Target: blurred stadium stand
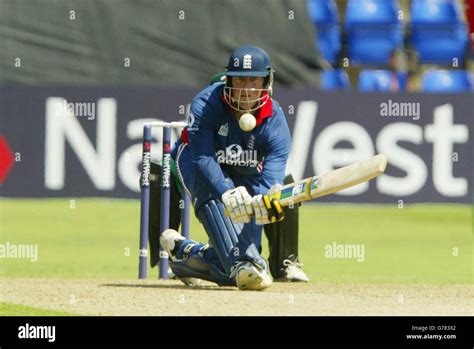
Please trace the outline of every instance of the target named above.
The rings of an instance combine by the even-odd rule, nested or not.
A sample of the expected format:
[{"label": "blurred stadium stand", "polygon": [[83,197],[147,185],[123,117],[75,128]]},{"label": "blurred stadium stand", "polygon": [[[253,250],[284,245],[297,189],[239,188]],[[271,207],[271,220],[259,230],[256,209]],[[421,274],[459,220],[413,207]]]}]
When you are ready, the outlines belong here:
[{"label": "blurred stadium stand", "polygon": [[[474,64],[474,0],[307,0],[310,19],[315,29],[317,45],[323,58],[335,69],[329,69],[323,65],[324,70],[321,74],[320,88],[324,90],[348,89],[351,85],[364,92],[431,91],[435,80],[435,71],[440,70],[438,78],[446,82],[452,80],[452,84],[445,85],[438,81],[440,91],[454,92],[471,90],[472,83],[468,83]],[[429,87],[424,83],[427,75]],[[469,52],[469,41],[473,51]]]},{"label": "blurred stadium stand", "polygon": [[[242,44],[251,43],[267,49],[277,70],[276,83],[287,86],[312,86],[327,90],[358,88],[362,91],[420,91],[432,88],[425,85],[425,74],[430,77],[433,71],[441,69],[440,76],[461,77],[464,71],[473,71],[474,45],[471,39],[473,51],[469,52],[469,36],[474,30],[474,0],[260,0],[223,1],[205,0],[194,2],[186,0],[146,2],[125,1],[118,6],[114,0],[90,0],[72,3],[58,0],[47,0],[48,7],[40,0],[1,0],[0,16],[0,84],[150,85],[173,86],[203,86],[214,73],[222,70],[230,50]],[[22,69],[17,69],[14,64],[17,59],[21,60]],[[69,18],[72,7],[76,13],[74,19]],[[446,70],[458,71],[449,75]]]}]

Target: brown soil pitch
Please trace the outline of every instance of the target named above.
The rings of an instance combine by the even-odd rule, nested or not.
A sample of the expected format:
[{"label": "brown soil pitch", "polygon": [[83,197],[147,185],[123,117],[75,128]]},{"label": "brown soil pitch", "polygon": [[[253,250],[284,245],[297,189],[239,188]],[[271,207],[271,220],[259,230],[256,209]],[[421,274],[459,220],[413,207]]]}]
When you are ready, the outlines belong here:
[{"label": "brown soil pitch", "polygon": [[23,305],[88,315],[142,315],[146,316],[193,315],[201,316],[212,315],[313,315],[317,316],[372,315],[467,315],[472,316],[474,312],[472,304],[474,290],[472,285],[340,284],[314,283],[306,284],[274,283],[271,288],[261,292],[241,291],[232,287],[219,287],[207,282],[201,286],[190,288],[177,281],[142,280],[52,279],[1,278],[1,301]]}]

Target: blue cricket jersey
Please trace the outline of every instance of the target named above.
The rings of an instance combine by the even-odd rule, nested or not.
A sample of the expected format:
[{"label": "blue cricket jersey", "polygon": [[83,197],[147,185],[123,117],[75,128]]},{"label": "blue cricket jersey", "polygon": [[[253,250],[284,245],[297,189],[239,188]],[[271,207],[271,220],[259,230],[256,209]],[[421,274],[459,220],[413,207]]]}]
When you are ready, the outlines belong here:
[{"label": "blue cricket jersey", "polygon": [[196,95],[192,101],[190,113],[188,117],[188,127],[176,145],[184,141],[188,143],[191,153],[194,175],[205,179],[213,195],[220,200],[223,193],[234,186],[224,179],[229,175],[236,185],[245,185],[251,195],[262,194],[266,193],[273,184],[278,183],[282,184],[285,176],[285,169],[291,146],[291,138],[287,122],[283,111],[279,104],[268,96],[268,100],[266,104],[255,112],[257,124],[254,130],[247,132],[240,129],[237,118],[233,111],[224,100],[223,93],[224,83],[217,83],[209,86]]}]

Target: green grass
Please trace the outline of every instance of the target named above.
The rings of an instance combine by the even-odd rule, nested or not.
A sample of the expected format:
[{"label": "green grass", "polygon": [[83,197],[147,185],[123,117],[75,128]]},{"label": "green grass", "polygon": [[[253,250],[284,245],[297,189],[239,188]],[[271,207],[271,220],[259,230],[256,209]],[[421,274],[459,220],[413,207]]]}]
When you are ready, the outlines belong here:
[{"label": "green grass", "polygon": [[8,303],[0,303],[0,316],[78,316],[75,314],[38,308],[19,305]]},{"label": "green grass", "polygon": [[[400,209],[395,205],[318,205],[303,205],[300,216],[300,254],[305,270],[313,282],[351,282],[471,284],[473,279],[471,206],[466,205],[413,205]],[[139,200],[75,199],[74,206],[69,199],[34,200],[30,199],[0,199],[0,244],[38,244],[39,255],[37,263],[24,259],[2,259],[0,263],[0,276],[74,278],[136,278],[138,270]],[[359,263],[354,259],[333,259],[325,257],[325,246],[334,243],[342,244],[354,244],[365,245],[365,260]],[[193,216],[191,235],[197,240],[207,241],[204,230]],[[156,276],[156,269],[150,270],[149,275]],[[264,256],[268,255],[264,241]]]}]

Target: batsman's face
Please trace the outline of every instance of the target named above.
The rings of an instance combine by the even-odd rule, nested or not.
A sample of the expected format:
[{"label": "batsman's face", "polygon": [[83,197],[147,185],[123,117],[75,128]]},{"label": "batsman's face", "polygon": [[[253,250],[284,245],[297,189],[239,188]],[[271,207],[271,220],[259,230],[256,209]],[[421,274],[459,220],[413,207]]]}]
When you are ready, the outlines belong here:
[{"label": "batsman's face", "polygon": [[258,102],[258,100],[261,95],[265,79],[262,77],[232,77],[232,98],[239,101],[241,109],[252,109]]}]

